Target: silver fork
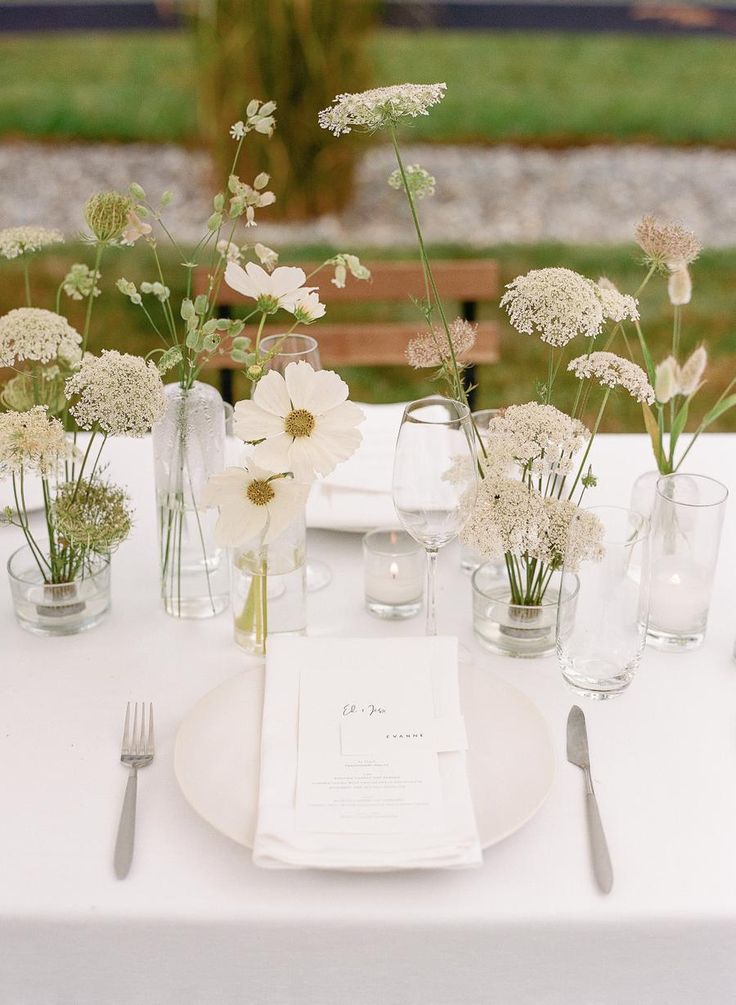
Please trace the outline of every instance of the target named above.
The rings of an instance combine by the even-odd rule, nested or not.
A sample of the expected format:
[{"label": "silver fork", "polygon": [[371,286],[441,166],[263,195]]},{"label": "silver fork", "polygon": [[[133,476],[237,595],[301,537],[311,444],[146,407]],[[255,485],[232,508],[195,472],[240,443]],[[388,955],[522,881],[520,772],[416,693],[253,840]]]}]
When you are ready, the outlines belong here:
[{"label": "silver fork", "polygon": [[121,762],[128,767],[130,771],[126,786],[114,853],[114,866],[117,879],[123,879],[128,875],[133,857],[135,831],[138,769],[145,767],[151,763],[154,757],[154,740],[153,707],[150,703],[147,722],[145,703],[141,703],[140,722],[137,701],[134,706],[132,731],[130,727],[131,702],[127,702],[121,750]]}]

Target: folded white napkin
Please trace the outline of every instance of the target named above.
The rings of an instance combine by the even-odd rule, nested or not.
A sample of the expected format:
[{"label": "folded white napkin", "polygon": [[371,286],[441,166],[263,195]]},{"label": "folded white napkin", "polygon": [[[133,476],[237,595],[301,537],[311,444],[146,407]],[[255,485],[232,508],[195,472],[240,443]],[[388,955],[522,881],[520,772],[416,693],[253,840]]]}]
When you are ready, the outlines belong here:
[{"label": "folded white napkin", "polygon": [[382,405],[360,404],[367,417],[361,427],[363,441],[355,454],[324,479],[317,481],[311,491],[307,507],[307,526],[342,531],[362,532],[380,525],[395,524],[396,516],[391,496],[394,450],[404,408],[404,403]]},{"label": "folded white napkin", "polygon": [[263,711],[259,805],[253,856],[254,864],[268,868],[312,868],[366,871],[435,868],[455,868],[480,865],[482,858],[467,774],[465,751],[437,753],[445,823],[441,831],[391,834],[321,833],[298,829],[295,810],[297,778],[300,671],[317,673],[322,666],[395,666],[397,675],[407,666],[429,667],[436,719],[461,715],[458,682],[456,638],[312,639],[271,639],[266,668],[266,685]]}]

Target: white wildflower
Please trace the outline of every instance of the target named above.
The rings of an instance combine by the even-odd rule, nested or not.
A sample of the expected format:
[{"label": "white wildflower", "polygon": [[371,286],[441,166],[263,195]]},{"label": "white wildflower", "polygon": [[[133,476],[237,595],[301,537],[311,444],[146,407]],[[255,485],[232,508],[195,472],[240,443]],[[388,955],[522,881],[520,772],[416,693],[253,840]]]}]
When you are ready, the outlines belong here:
[{"label": "white wildflower", "polygon": [[[418,164],[413,164],[405,167],[406,186],[413,197],[419,199],[435,195],[436,178]],[[391,174],[388,179],[389,186],[397,190],[404,189],[404,179],[401,174],[401,170],[397,168]]]},{"label": "white wildflower", "polygon": [[646,214],[637,225],[635,231],[635,239],[644,252],[646,263],[660,269],[674,269],[691,264],[698,256],[703,246],[693,232],[676,223],[661,221],[651,214]]},{"label": "white wildflower", "polygon": [[599,292],[595,284],[579,274],[564,268],[547,268],[531,271],[508,284],[500,305],[507,309],[512,326],[518,331],[525,334],[538,334],[542,341],[554,346],[562,347],[578,334],[594,338],[600,331],[604,320],[604,311]]},{"label": "white wildflower", "polygon": [[63,290],[71,299],[78,300],[86,299],[91,296],[95,297],[99,296],[101,292],[97,284],[101,278],[101,273],[89,268],[86,264],[74,263],[64,279],[62,285]]},{"label": "white wildflower", "polygon": [[329,260],[328,264],[334,265],[335,269],[335,273],[331,283],[338,288],[344,288],[345,286],[348,273],[355,278],[362,281],[370,280],[371,276],[370,270],[362,264],[357,256],[346,253],[342,253]]},{"label": "white wildflower", "polygon": [[269,175],[262,173],[256,177],[252,186],[243,182],[235,175],[230,176],[228,186],[231,195],[229,212],[231,218],[236,218],[245,214],[247,227],[256,226],[255,217],[255,210],[271,205],[277,200],[274,193],[270,191],[262,191],[268,183]]},{"label": "white wildflower", "polygon": [[59,230],[36,226],[19,226],[0,229],[0,256],[10,260],[25,254],[33,253],[47,247],[64,241],[63,235]]},{"label": "white wildflower", "polygon": [[242,255],[241,249],[235,244],[224,239],[220,239],[216,245],[216,250],[220,256],[227,259],[227,261],[240,262]]},{"label": "white wildflower", "polygon": [[105,434],[139,437],[145,435],[166,410],[166,400],[160,375],[154,363],[129,354],[122,354],[114,350],[103,350],[99,356],[86,355],[76,373],[67,380],[65,389],[68,399],[77,398],[70,410],[82,429],[101,429]]},{"label": "white wildflower", "polygon": [[486,437],[488,456],[510,461],[520,466],[526,473],[539,474],[553,473],[563,475],[571,471],[574,457],[589,439],[589,431],[580,421],[569,416],[551,405],[534,402],[529,402],[525,404],[510,406],[489,421]]},{"label": "white wildflower", "polygon": [[254,462],[274,472],[292,472],[299,481],[310,481],[317,475],[327,475],[340,463],[352,455],[363,439],[357,426],[365,419],[363,411],[348,399],[349,386],[333,371],[315,371],[307,362],[291,362],[286,368],[284,376],[275,371],[268,372],[256,385],[251,399],[238,402],[235,408],[234,430],[236,435],[246,442],[256,442],[253,452]]},{"label": "white wildflower", "polygon": [[127,223],[120,239],[121,244],[127,246],[133,246],[140,237],[147,237],[152,231],[151,225],[140,219],[139,215],[132,209],[128,212]]},{"label": "white wildflower", "polygon": [[228,262],[224,276],[226,284],[239,293],[256,301],[257,310],[272,314],[280,307],[291,311],[294,304],[305,295],[317,291],[317,287],[305,287],[306,275],[302,269],[295,267],[277,267],[271,274],[255,263],[249,261],[244,268],[234,262]]},{"label": "white wildflower", "polygon": [[639,402],[653,403],[655,399],[654,391],[648,381],[645,373],[637,364],[609,352],[598,351],[578,358],[570,362],[567,369],[573,372],[580,379],[594,379],[604,387],[613,388],[620,386]]},{"label": "white wildflower", "polygon": [[707,352],[704,346],[699,346],[691,355],[678,371],[678,388],[680,394],[688,396],[694,393],[700,385],[708,361]]},{"label": "white wildflower", "polygon": [[254,250],[261,264],[265,267],[267,271],[272,272],[278,264],[279,258],[279,254],[269,247],[257,242],[254,246]]},{"label": "white wildflower", "polygon": [[19,361],[26,360],[47,362],[61,355],[66,357],[73,356],[82,340],[78,332],[60,315],[44,309],[24,307],[15,309],[0,318],[0,365],[9,366]]},{"label": "white wildflower", "polygon": [[0,413],[0,478],[32,469],[45,477],[53,476],[62,462],[72,457],[72,447],[59,420],[48,416],[46,406],[37,405],[23,412],[10,411]]},{"label": "white wildflower", "polygon": [[[582,560],[602,558],[603,527],[593,513],[581,510],[572,502],[544,496],[527,483],[499,475],[489,475],[481,483],[462,535],[462,541],[488,559],[499,559],[507,555],[541,562],[553,569],[558,569],[566,562],[572,571],[576,570]],[[579,516],[580,520],[573,530],[572,524]]]},{"label": "white wildflower", "polygon": [[326,312],[326,306],[320,302],[318,292],[311,290],[304,290],[299,293],[291,300],[283,303],[284,309],[293,314],[296,321],[300,323],[309,324],[324,316]]},{"label": "white wildflower", "polygon": [[452,357],[450,342],[455,356],[458,357],[469,351],[475,344],[477,332],[477,325],[457,317],[449,326],[450,341],[444,331],[434,328],[418,335],[407,344],[406,353],[409,364],[415,368],[427,368],[441,365]]},{"label": "white wildflower", "polygon": [[668,294],[670,302],[674,306],[682,306],[690,303],[692,295],[692,283],[689,271],[686,265],[682,265],[671,272],[668,281]]},{"label": "white wildflower", "polygon": [[397,85],[376,88],[360,93],[346,93],[338,95],[330,106],[319,113],[318,120],[321,127],[330,131],[337,136],[348,133],[355,127],[370,131],[395,125],[403,118],[428,114],[430,108],[437,104],[443,99],[446,89],[446,83],[422,84],[405,83]]},{"label": "white wildflower", "polygon": [[268,544],[278,536],[305,506],[310,486],[288,478],[276,476],[250,462],[246,468],[230,467],[210,478],[203,494],[203,503],[207,506],[218,506],[220,513],[215,529],[215,540],[220,547],[240,547],[260,537],[260,544]]},{"label": "white wildflower", "polygon": [[628,319],[635,323],[639,318],[638,306],[635,298],[629,295],[620,293],[616,286],[604,277],[601,277],[596,285],[603,309],[604,317],[609,320],[618,323]]},{"label": "white wildflower", "polygon": [[232,124],[229,130],[229,133],[232,139],[240,141],[239,140],[243,139],[246,134],[246,128],[243,120],[239,120]]},{"label": "white wildflower", "polygon": [[654,389],[656,401],[663,404],[669,402],[673,396],[679,393],[678,366],[676,360],[670,355],[656,366],[655,371],[655,378]]}]

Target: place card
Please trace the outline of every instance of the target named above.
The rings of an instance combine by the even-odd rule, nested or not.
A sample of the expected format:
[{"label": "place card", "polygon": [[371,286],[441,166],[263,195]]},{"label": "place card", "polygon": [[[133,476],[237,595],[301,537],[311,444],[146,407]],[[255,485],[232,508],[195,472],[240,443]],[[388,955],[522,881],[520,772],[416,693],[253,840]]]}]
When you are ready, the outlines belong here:
[{"label": "place card", "polygon": [[298,763],[296,797],[296,828],[327,833],[394,834],[441,830],[446,824],[440,781],[432,683],[428,671],[422,667],[383,666],[309,667],[300,673]]}]

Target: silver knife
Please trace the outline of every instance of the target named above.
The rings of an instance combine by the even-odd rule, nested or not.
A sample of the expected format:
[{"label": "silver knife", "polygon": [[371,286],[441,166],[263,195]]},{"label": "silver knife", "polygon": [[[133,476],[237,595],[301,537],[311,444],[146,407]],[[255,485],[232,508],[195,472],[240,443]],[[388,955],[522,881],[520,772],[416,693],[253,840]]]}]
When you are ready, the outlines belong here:
[{"label": "silver knife", "polygon": [[574,705],[570,711],[567,723],[567,760],[584,770],[586,790],[585,796],[586,804],[586,812],[594,874],[598,885],[602,892],[609,893],[613,885],[613,870],[592,781],[590,770],[590,762],[585,715],[580,707]]}]

